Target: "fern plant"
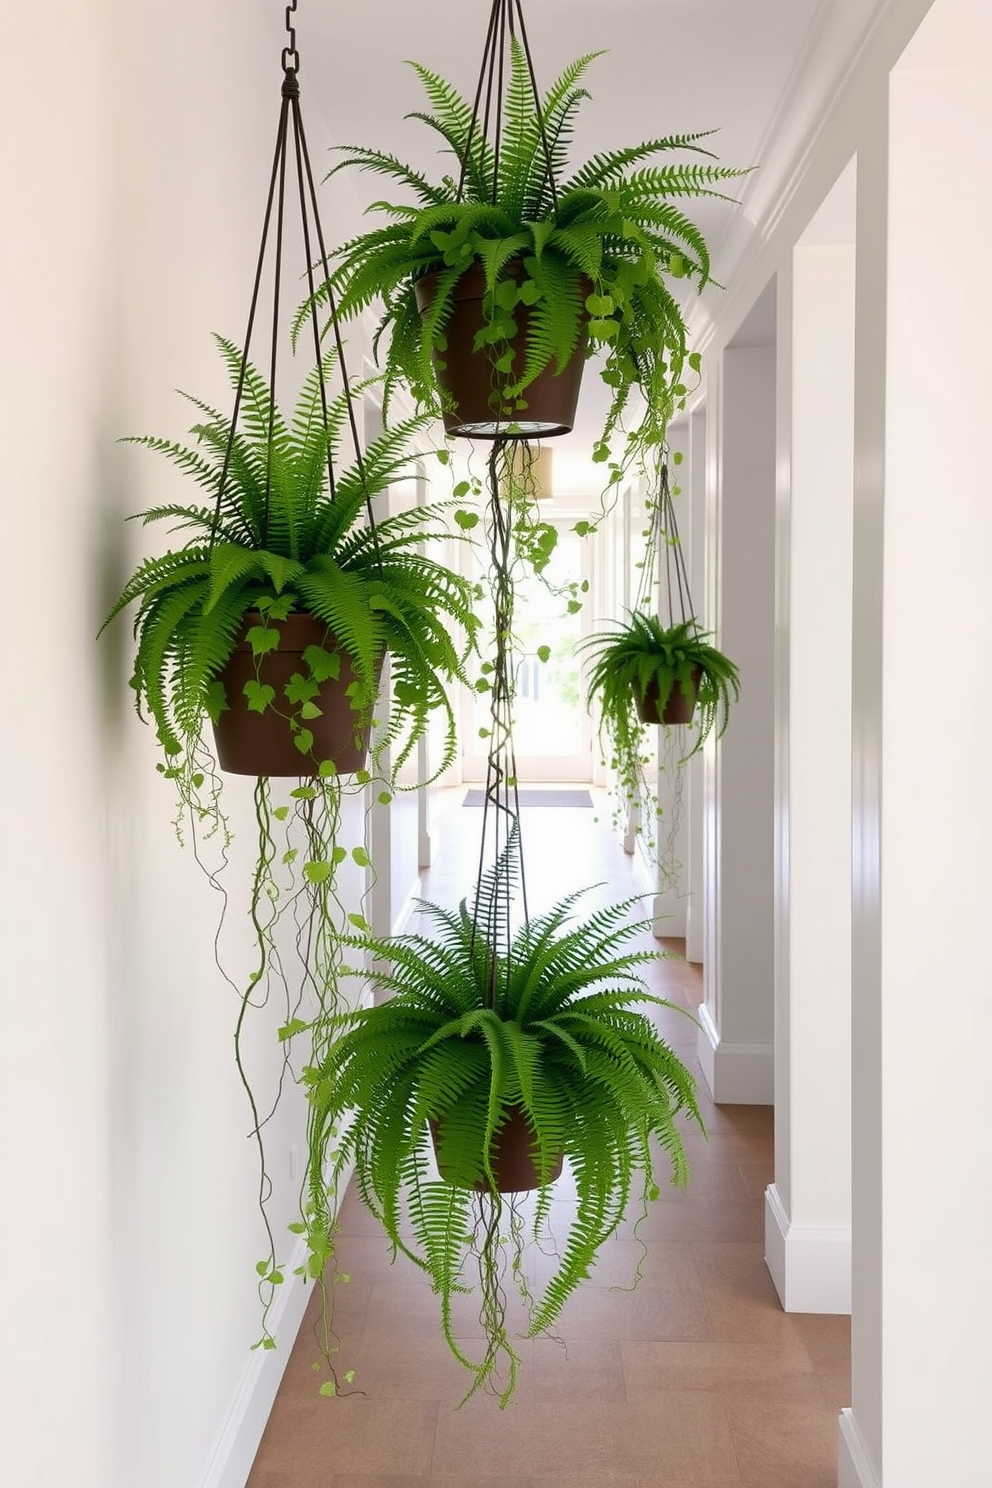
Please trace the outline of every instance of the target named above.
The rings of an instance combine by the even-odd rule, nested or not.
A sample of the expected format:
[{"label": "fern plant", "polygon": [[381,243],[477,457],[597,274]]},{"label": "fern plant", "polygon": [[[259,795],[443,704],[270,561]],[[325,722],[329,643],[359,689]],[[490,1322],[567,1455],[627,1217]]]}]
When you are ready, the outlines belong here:
[{"label": "fern plant", "polygon": [[[662,442],[667,421],[685,393],[682,374],[687,361],[698,371],[698,357],[687,352],[685,323],[672,281],[689,280],[700,290],[710,281],[710,260],[704,236],[679,205],[684,197],[721,196],[717,185],[743,172],[717,164],[701,142],[707,133],[670,135],[595,155],[578,169],[570,169],[568,156],[579,107],[589,95],[582,80],[598,53],[585,54],[565,69],[536,108],[524,51],[514,38],[498,153],[473,119],[472,107],[451,84],[421,64],[412,63],[427,95],[429,111],[414,113],[464,164],[463,188],[450,173],[435,182],[393,154],[358,145],[340,147],[346,156],[332,171],[355,167],[401,185],[413,202],[376,201],[370,209],[388,221],[344,243],[331,276],[340,316],[353,317],[380,300],[383,307],[374,345],[382,360],[387,395],[400,383],[410,389],[419,408],[441,411],[432,371],[434,357],[443,360],[455,285],[469,267],[480,264],[485,275],[484,325],[477,338],[480,352],[489,355],[500,402],[510,415],[529,386],[546,367],[562,371],[587,331],[591,350],[605,348],[600,375],[611,391],[609,409],[594,455],[604,461],[636,387],[647,409],[628,441],[628,455]],[[526,355],[521,366],[507,348],[522,307],[528,311]],[[413,287],[420,278],[437,272],[434,303],[421,320]],[[686,162],[655,164],[657,157],[673,153],[690,156]],[[557,190],[552,195],[544,137]]]},{"label": "fern plant", "polygon": [[[426,1271],[440,1300],[441,1324],[449,1348],[473,1376],[468,1394],[487,1387],[506,1404],[514,1392],[519,1360],[507,1314],[506,1266],[522,1288],[528,1337],[549,1329],[619,1223],[633,1191],[645,1202],[658,1196],[653,1138],[670,1162],[673,1182],[684,1186],[689,1175],[678,1120],[680,1112],[701,1126],[692,1077],[639,1006],[675,1006],[645,990],[641,970],[664,953],[629,946],[652,922],[631,920],[632,900],[574,919],[580,890],[511,935],[505,928],[506,863],[503,859],[482,878],[474,906],[450,911],[425,902],[426,931],[389,940],[355,940],[373,959],[372,984],[390,1000],[338,1016],[325,1059],[306,1073],[313,1107],[309,1175],[312,1209],[323,1207],[330,1134],[345,1128],[329,1163],[333,1182],[353,1161],[360,1194],[393,1244]],[[562,1154],[571,1167],[577,1204],[553,1274],[538,1297],[523,1284],[522,1251],[526,1229],[539,1238],[549,1217],[554,1172]],[[531,1221],[526,1227],[515,1200],[497,1191],[492,1144],[509,1121],[522,1119],[530,1133],[539,1186]],[[486,1338],[477,1358],[457,1336],[452,1310],[455,1296],[471,1289],[477,1279]],[[431,1125],[438,1131],[439,1178],[432,1159]]]},{"label": "fern plant", "polygon": [[[712,644],[693,618],[666,625],[657,615],[637,609],[608,629],[589,636],[576,648],[590,660],[587,689],[588,705],[598,711],[598,734],[604,757],[616,774],[621,809],[649,806],[656,798],[645,771],[649,762],[648,727],[661,721],[667,704],[680,693],[684,710],[692,719],[695,737],[687,753],[673,763],[680,764],[700,750],[711,733],[721,736],[727,726],[731,705],[740,696],[738,667]],[[650,850],[658,846],[650,828],[645,842]]]},{"label": "fern plant", "polygon": [[[140,513],[144,524],[166,520],[192,535],[182,547],[144,561],[125,586],[107,621],[137,600],[134,630],[137,644],[132,681],[140,710],[151,716],[174,779],[200,774],[196,761],[205,725],[231,704],[218,678],[252,612],[262,617],[249,639],[258,656],[278,643],[271,624],[295,612],[307,612],[327,624],[330,651],[348,659],[353,670],[352,707],[359,721],[372,713],[383,653],[391,655],[396,706],[389,727],[402,764],[437,710],[446,720],[442,769],[454,756],[457,728],[446,685],[464,678],[463,663],[476,628],[471,585],[419,551],[426,538],[443,535],[439,508],[414,508],[373,525],[366,515],[368,500],[410,471],[409,441],[425,426],[422,418],[409,418],[378,436],[358,462],[329,482],[349,410],[344,392],[330,402],[324,423],[319,368],[312,369],[289,420],[274,408],[267,380],[249,364],[242,394],[243,431],[232,432],[231,418],[190,397],[202,417],[192,428],[197,448],[145,435],[131,440],[162,453],[216,500],[226,463],[227,475],[219,505],[169,504]],[[314,677],[303,677],[304,687],[277,699],[257,683],[247,685],[249,708],[284,708],[301,754],[301,774],[310,760],[313,734],[306,727]],[[232,342],[217,338],[234,389],[238,385],[242,354]],[[328,356],[323,368],[325,384],[334,360]]]},{"label": "fern plant", "polygon": [[[410,418],[371,441],[360,464],[341,471],[337,457],[350,410],[346,392],[328,401],[326,415],[319,367],[312,370],[288,419],[274,406],[267,381],[248,364],[240,399],[241,426],[196,398],[195,447],[143,435],[132,441],[163,454],[210,499],[201,503],[169,502],[139,514],[145,523],[170,522],[189,538],[182,546],[145,560],[128,580],[106,623],[134,602],[136,651],[131,682],[139,715],[152,720],[164,757],[158,768],[179,790],[179,836],[191,829],[196,857],[222,898],[221,925],[230,918],[224,875],[230,837],[221,803],[222,783],[208,738],[209,724],[238,699],[226,697],[221,673],[245,631],[258,673],[243,685],[248,710],[273,712],[291,733],[301,778],[281,794],[264,775],[254,781],[255,851],[247,913],[255,966],[238,981],[217,964],[241,997],[234,1038],[235,1061],[249,1101],[259,1165],[258,1201],[265,1235],[265,1253],[257,1264],[263,1331],[255,1347],[275,1347],[267,1319],[285,1270],[267,1210],[272,1193],[263,1134],[294,1063],[324,1058],[333,1015],[340,1009],[341,927],[365,922],[339,895],[338,870],[349,856],[362,869],[372,868],[365,844],[341,842],[341,806],[344,789],[362,790],[371,777],[361,770],[349,785],[320,753],[311,725],[320,713],[319,684],[351,665],[350,703],[357,729],[372,719],[384,653],[392,658],[393,706],[386,736],[397,745],[393,768],[398,771],[437,710],[446,721],[443,768],[455,749],[455,721],[447,688],[461,679],[477,626],[472,585],[423,554],[424,540],[445,535],[441,506],[414,508],[372,524],[368,501],[411,470],[410,446],[425,420]],[[273,1091],[263,1100],[245,1063],[244,1027],[252,1007],[275,1007],[283,1063]],[[279,641],[279,624],[302,611],[318,619],[325,640],[308,647],[280,697],[262,677],[261,666]],[[308,1232],[311,1257],[331,1254],[331,1217],[320,1234],[303,1214],[292,1229]],[[234,389],[241,381],[241,353],[231,341],[216,338]],[[307,1037],[306,1055],[296,1060],[296,1040]],[[330,356],[322,366],[325,387],[334,367]]]}]

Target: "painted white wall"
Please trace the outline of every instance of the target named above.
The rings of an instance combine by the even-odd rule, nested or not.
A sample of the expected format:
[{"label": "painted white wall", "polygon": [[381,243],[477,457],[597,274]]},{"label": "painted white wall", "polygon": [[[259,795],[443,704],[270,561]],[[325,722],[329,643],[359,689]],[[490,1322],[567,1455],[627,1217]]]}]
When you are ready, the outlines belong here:
[{"label": "painted white wall", "polygon": [[[984,436],[989,395],[985,330],[989,322],[988,287],[980,277],[941,275],[935,335],[921,333],[920,298],[928,266],[942,255],[936,238],[951,220],[965,242],[985,240],[988,205],[975,189],[989,145],[989,12],[983,4],[939,0],[894,82],[890,197],[889,73],[931,8],[928,0],[904,0],[881,12],[834,103],[732,283],[713,344],[732,338],[772,274],[787,271],[796,242],[849,159],[858,157],[858,203],[854,432],[852,1057],[853,1075],[853,1410],[842,1413],[838,1483],[844,1488],[915,1488],[952,1482],[965,1488],[987,1481],[990,1450],[984,1405],[975,1397],[988,1373],[989,1283],[980,1255],[989,1227],[989,1128],[982,1108],[989,1012],[987,960],[979,929],[988,891],[987,709],[970,694],[966,654],[938,659],[920,615],[951,614],[968,636],[969,655],[988,638],[990,619],[983,559],[988,547]],[[954,715],[953,761],[935,786],[920,708],[920,672],[941,667],[949,694],[973,699]],[[953,1105],[936,1117],[928,1061],[944,1047]],[[936,1013],[942,987],[953,987],[953,1029],[950,1037]],[[953,430],[953,437],[927,443],[921,429]],[[921,811],[921,803],[937,791],[940,811]],[[920,181],[927,182],[927,211],[920,212]],[[941,497],[939,524],[933,522],[935,493]]]},{"label": "painted white wall", "polygon": [[699,1054],[708,1084],[718,1102],[768,1103],[772,1100],[773,1034],[773,870],[772,807],[774,690],[773,679],[776,362],[774,345],[735,344],[724,349],[720,374],[710,385],[710,436],[714,443],[711,516],[718,550],[716,644],[739,665],[742,691],[724,738],[706,744],[712,760],[709,777],[706,915],[711,919],[710,949],[704,961],[705,1001],[700,1013]]},{"label": "painted white wall", "polygon": [[[174,839],[170,790],[156,773],[152,735],[129,713],[127,623],[95,642],[104,611],[146,540],[122,518],[177,487],[164,461],[114,441],[128,431],[183,435],[191,419],[172,389],[178,384],[223,404],[226,385],[209,331],[242,337],[279,104],[278,38],[262,5],[124,7],[106,0],[83,7],[56,0],[32,20],[28,49],[3,46],[4,138],[17,142],[6,181],[7,207],[20,232],[3,234],[3,412],[9,421],[5,550],[20,557],[1,589],[7,636],[32,635],[31,651],[9,656],[5,693],[27,726],[0,730],[4,776],[11,783],[2,891],[5,955],[0,1128],[11,1141],[4,1167],[17,1198],[4,1231],[4,1268],[11,1281],[3,1354],[4,1482],[15,1488],[218,1488],[243,1481],[284,1357],[247,1353],[259,1330],[253,1266],[261,1253],[247,1107],[231,1061],[236,998],[213,967],[212,941],[221,902]],[[292,1242],[283,1227],[293,1210],[292,1148],[302,1143],[301,1109],[291,1096],[267,1131],[276,1187],[272,1209],[287,1259]],[[238,972],[249,960],[237,930],[251,848],[247,787],[232,780],[227,796],[236,833],[224,958]],[[262,1089],[272,1093],[279,1070],[275,1007],[249,1035],[247,1055]],[[45,533],[44,608],[38,606],[30,560]],[[284,1342],[290,1342],[302,1299],[287,1289]],[[343,186],[323,198],[351,212],[345,232],[359,216]],[[312,148],[322,154],[327,128],[308,111]],[[65,701],[65,725],[48,699],[54,673]],[[247,1429],[221,1440],[235,1410],[247,1413]]]},{"label": "painted white wall", "polygon": [[[985,1100],[992,1005],[984,925],[992,882],[987,850],[992,804],[987,752],[992,708],[975,681],[974,661],[992,642],[987,557],[992,536],[985,429],[992,386],[985,335],[992,316],[992,289],[985,278],[947,277],[925,359],[940,371],[927,382],[927,427],[954,431],[954,438],[920,438],[920,276],[951,220],[964,242],[980,242],[992,225],[987,197],[973,188],[992,144],[992,21],[985,7],[939,0],[892,78],[888,144],[887,261],[873,264],[877,289],[884,269],[887,317],[865,313],[876,399],[885,390],[884,453],[875,446],[856,529],[859,597],[855,652],[861,687],[881,677],[881,697],[867,713],[860,737],[868,768],[856,798],[864,841],[854,907],[867,932],[855,942],[855,993],[865,1004],[866,1038],[855,1023],[855,1290],[853,1411],[843,1422],[842,1482],[920,1488],[938,1481],[973,1488],[988,1482],[992,1448],[985,1400],[992,1307],[986,1245],[992,1218],[992,1146]],[[936,787],[924,690],[932,677],[952,720],[952,742]],[[934,1096],[932,1062],[947,1046],[949,1101]],[[943,989],[951,989],[953,1032],[933,1017]],[[938,616],[966,641],[948,648]],[[926,1175],[934,1175],[933,1199],[920,1202]],[[927,211],[920,212],[919,181],[927,181]],[[940,511],[941,540],[935,540],[934,509]]]},{"label": "painted white wall", "polygon": [[766,1195],[766,1258],[784,1307],[791,1312],[845,1312],[850,1310],[851,1200],[851,655],[856,174],[852,161],[794,250],[791,271],[779,274],[779,374],[776,649],[777,679],[775,921],[775,1180]]},{"label": "painted white wall", "polygon": [[[686,451],[686,461],[681,479],[687,495],[689,536],[688,551],[691,592],[702,624],[706,626],[706,414],[704,409],[697,409],[690,415]],[[705,888],[703,835],[704,813],[704,757],[701,751],[686,765],[688,853],[687,862],[688,901],[686,908],[686,956],[689,961],[700,964],[704,958],[705,930],[704,892]]]},{"label": "painted white wall", "polygon": [[0,1137],[5,1198],[0,1253],[6,1283],[0,1373],[0,1426],[4,1480],[13,1488],[103,1488],[113,1480],[118,1299],[114,1270],[110,1078],[115,1001],[108,977],[107,923],[114,909],[104,868],[109,833],[106,699],[94,639],[99,620],[106,456],[101,434],[117,421],[119,377],[114,302],[115,259],[113,141],[117,127],[111,4],[96,0],[86,7],[57,4],[4,21],[0,60],[0,134],[4,141],[4,230],[0,237],[0,403],[5,453],[2,489],[5,558],[0,610],[4,647],[0,767],[5,784],[4,851],[0,874],[2,1034],[0,1038]]}]

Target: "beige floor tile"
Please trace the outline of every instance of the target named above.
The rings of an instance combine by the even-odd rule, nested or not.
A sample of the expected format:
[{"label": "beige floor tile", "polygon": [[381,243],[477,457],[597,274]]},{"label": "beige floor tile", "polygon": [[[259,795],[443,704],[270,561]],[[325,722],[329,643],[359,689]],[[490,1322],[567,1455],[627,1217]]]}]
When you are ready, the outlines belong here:
[{"label": "beige floor tile", "polygon": [[799,1336],[793,1315],[785,1314],[764,1260],[763,1244],[746,1245],[705,1243],[695,1245],[694,1249],[715,1339],[781,1345],[795,1341]]},{"label": "beige floor tile", "polygon": [[642,1474],[621,1474],[609,1473],[593,1477],[568,1475],[535,1476],[532,1481],[532,1488],[741,1488],[740,1477],[701,1480],[697,1478],[687,1479],[683,1477],[673,1478],[667,1474],[663,1463],[655,1470]]},{"label": "beige floor tile", "polygon": [[[638,1230],[641,1239],[692,1242],[703,1236],[717,1242],[756,1243],[763,1239],[764,1223],[761,1208],[750,1200],[732,1204],[724,1200],[710,1200],[690,1194],[681,1202],[657,1202],[651,1205]],[[631,1238],[635,1226],[627,1220],[619,1233],[622,1238]]]},{"label": "beige floor tile", "polygon": [[[613,1238],[602,1248],[588,1278],[593,1286],[633,1291],[636,1280],[637,1290],[659,1286],[700,1289],[701,1282],[691,1244],[684,1243]],[[528,1275],[543,1282],[551,1272],[553,1258],[531,1254],[528,1258]]]},{"label": "beige floor tile", "polygon": [[[365,1336],[354,1355],[355,1385],[376,1400],[414,1399],[440,1402],[445,1406],[457,1405],[472,1385],[472,1375],[452,1354],[438,1326],[420,1333],[395,1333],[385,1330]],[[483,1353],[481,1336],[457,1340],[470,1360],[481,1359]],[[516,1352],[526,1353],[530,1346],[529,1340],[521,1340]]]},{"label": "beige floor tile", "polygon": [[[432,1291],[428,1280],[425,1276],[407,1281],[384,1281],[373,1284],[367,1309],[364,1333],[365,1338],[402,1340],[412,1335],[423,1335],[440,1328],[440,1300]],[[482,1330],[478,1320],[479,1300],[471,1295],[459,1295],[453,1299],[452,1310],[457,1334],[476,1338]]]},{"label": "beige floor tile", "polygon": [[[687,1203],[697,1200],[717,1201],[722,1204],[735,1205],[753,1203],[753,1197],[749,1192],[742,1178],[738,1163],[714,1161],[691,1165],[689,1186],[685,1189],[680,1189],[670,1183],[661,1184],[660,1203]],[[665,1171],[659,1162],[656,1172],[660,1175]]]},{"label": "beige floor tile", "polygon": [[821,1399],[815,1374],[799,1339],[783,1344],[708,1342],[624,1342],[621,1347],[626,1394],[629,1401],[650,1400],[666,1391],[706,1391],[722,1396],[756,1396],[763,1399],[800,1401],[817,1405]]},{"label": "beige floor tile", "polygon": [[837,1415],[826,1406],[775,1404],[749,1400],[730,1400],[725,1403],[744,1488],[835,1488],[837,1467]]},{"label": "beige floor tile", "polygon": [[596,1287],[586,1283],[581,1286],[564,1305],[557,1329],[567,1341],[589,1339],[700,1340],[713,1336],[702,1290],[698,1285],[686,1286],[659,1284],[634,1291]]},{"label": "beige floor tile", "polygon": [[489,1476],[473,1478],[470,1483],[463,1474],[431,1474],[427,1476],[360,1474],[337,1474],[331,1479],[330,1488],[532,1488],[532,1479],[528,1476]]},{"label": "beige floor tile", "polygon": [[766,1188],[774,1181],[774,1162],[769,1161],[746,1161],[738,1164],[738,1170],[743,1184],[749,1196],[764,1205]]},{"label": "beige floor tile", "polygon": [[530,1401],[623,1401],[625,1397],[623,1369],[619,1342],[615,1340],[574,1340],[567,1342],[549,1337],[542,1337],[529,1342],[530,1352],[526,1362],[526,1374],[521,1376],[523,1390]]},{"label": "beige floor tile", "polygon": [[851,1317],[844,1315],[814,1314],[801,1314],[795,1313],[790,1315],[804,1342],[816,1369],[826,1373],[849,1374],[851,1351]]},{"label": "beige floor tile", "polygon": [[816,1378],[821,1395],[825,1403],[839,1415],[840,1411],[851,1406],[852,1399],[850,1369],[837,1373],[816,1371]]},{"label": "beige floor tile", "polygon": [[705,1483],[734,1477],[738,1469],[727,1422],[720,1403],[704,1401],[672,1406],[663,1400],[636,1406],[591,1401],[579,1403],[533,1403],[524,1399],[503,1416],[491,1410],[488,1402],[472,1402],[461,1411],[439,1415],[433,1470],[464,1473],[467,1485],[486,1472],[493,1460],[500,1460],[509,1473],[530,1471],[533,1477],[577,1474],[599,1478],[608,1473],[633,1475],[668,1472],[674,1481],[692,1476]]},{"label": "beige floor tile", "polygon": [[254,1474],[277,1468],[292,1474],[311,1473],[305,1488],[324,1488],[333,1473],[361,1472],[426,1474],[430,1469],[438,1412],[436,1402],[374,1400],[357,1396],[333,1400],[318,1397],[312,1402],[286,1404],[270,1418],[247,1488],[258,1488]]}]

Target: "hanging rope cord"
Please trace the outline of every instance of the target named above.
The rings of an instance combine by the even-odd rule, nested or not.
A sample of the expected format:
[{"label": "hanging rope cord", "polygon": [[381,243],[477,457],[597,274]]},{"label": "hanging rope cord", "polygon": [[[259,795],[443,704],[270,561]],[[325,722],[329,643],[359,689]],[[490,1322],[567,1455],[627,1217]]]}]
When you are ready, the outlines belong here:
[{"label": "hanging rope cord", "polygon": [[256,268],[231,422],[217,493],[210,542],[211,550],[216,539],[242,402],[271,224],[273,204],[276,203],[276,220],[272,328],[269,375],[269,405],[262,545],[268,542],[271,495],[271,466],[275,424],[277,363],[285,210],[285,187],[289,124],[292,119],[296,175],[309,295],[308,303],[325,436],[330,498],[335,500],[336,484],[330,438],[328,397],[317,310],[311,220],[326,284],[330,317],[347,409],[356,465],[363,490],[377,564],[381,575],[382,557],[360,439],[334,294],[331,288],[329,262],[317,201],[315,183],[301,114],[299,79],[300,60],[293,17],[299,0],[290,0],[284,13],[288,41],[282,50],[281,105]]},{"label": "hanging rope cord", "polygon": [[[545,183],[550,191],[553,214],[557,217],[559,201],[554,175],[551,150],[520,0],[493,0],[471,119],[459,176],[457,201],[463,200],[468,168],[477,133],[480,137],[480,161],[484,162],[495,98],[495,123],[493,133],[493,170],[492,205],[496,204],[498,193],[505,65],[507,38],[519,38],[525,56],[545,160]],[[480,131],[480,106],[483,112]]]},{"label": "hanging rope cord", "polygon": [[[498,1007],[501,977],[508,979],[510,972],[509,952],[512,943],[511,906],[514,865],[508,854],[487,905],[485,923],[479,924],[478,911],[486,868],[486,851],[491,830],[494,870],[499,874],[501,857],[516,830],[523,923],[529,923],[526,881],[520,835],[520,806],[512,722],[514,687],[513,662],[514,584],[513,572],[512,497],[501,499],[515,447],[529,448],[518,436],[502,433],[494,438],[488,459],[489,503],[487,517],[495,629],[495,652],[491,679],[489,751],[471,943],[472,954],[480,934],[489,950],[487,1004]],[[518,38],[524,53],[545,162],[541,194],[548,189],[555,217],[559,202],[549,139],[520,0],[493,0],[469,127],[460,166],[457,200],[463,201],[474,148],[478,151],[479,177],[484,179],[488,141],[492,132],[492,205],[498,201],[508,45]]]},{"label": "hanging rope cord", "polygon": [[[475,902],[478,906],[486,867],[486,849],[491,827],[493,840],[493,861],[497,866],[515,828],[519,834],[520,805],[512,727],[514,684],[512,648],[515,594],[512,567],[512,501],[503,502],[500,493],[514,448],[521,442],[511,436],[499,435],[493,442],[488,459],[489,495],[487,529],[494,608],[495,645],[490,696],[490,736]],[[474,916],[470,946],[473,955],[478,935],[482,934],[489,951],[487,1002],[490,1007],[498,1006],[500,985],[500,951],[503,955],[503,975],[510,977],[509,951],[512,941],[510,910],[513,864],[507,856],[504,872],[488,902],[488,917],[482,926]],[[523,922],[530,924],[522,848],[518,854]]]},{"label": "hanging rope cord", "polygon": [[691,622],[698,634],[698,626],[692,605],[686,561],[678,530],[675,508],[669,482],[668,463],[664,461],[660,469],[658,493],[651,515],[651,523],[639,593],[636,604],[637,609],[653,608],[653,590],[656,582],[664,582],[664,601],[667,605],[668,625]]}]

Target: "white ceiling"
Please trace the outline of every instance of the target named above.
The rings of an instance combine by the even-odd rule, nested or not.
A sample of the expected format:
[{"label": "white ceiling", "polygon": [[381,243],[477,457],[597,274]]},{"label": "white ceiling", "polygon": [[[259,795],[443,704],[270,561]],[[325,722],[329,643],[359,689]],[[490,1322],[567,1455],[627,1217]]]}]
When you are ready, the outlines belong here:
[{"label": "white ceiling", "polygon": [[[817,120],[874,19],[892,0],[609,0],[522,0],[539,87],[544,90],[565,65],[586,51],[606,50],[586,74],[592,98],[584,105],[572,153],[577,165],[592,152],[665,134],[715,129],[713,147],[723,163],[758,167],[739,186],[740,206],[690,201],[687,208],[708,236],[715,278],[727,283],[785,184]],[[403,60],[412,58],[439,72],[470,98],[477,83],[490,0],[354,0],[346,5],[300,0],[296,18],[304,101],[315,95],[336,143],[366,145],[394,152],[421,169],[449,170],[449,158],[437,159],[437,136],[403,114],[426,105],[417,78]],[[598,379],[586,377],[577,432],[556,449],[556,478],[585,483],[595,475],[581,469],[587,442],[580,427],[597,417]],[[353,185],[360,198],[373,201],[383,190],[376,178],[353,173]],[[698,336],[714,311],[708,303],[692,322]],[[316,165],[326,158],[312,136]]]}]

